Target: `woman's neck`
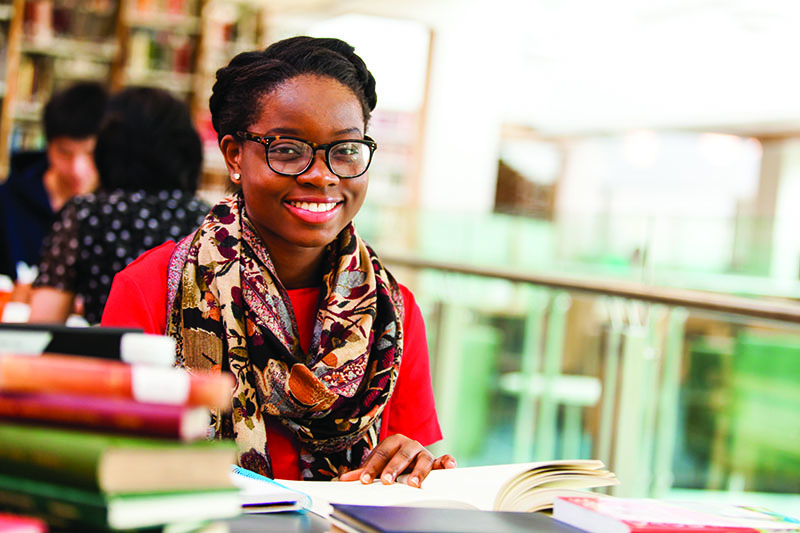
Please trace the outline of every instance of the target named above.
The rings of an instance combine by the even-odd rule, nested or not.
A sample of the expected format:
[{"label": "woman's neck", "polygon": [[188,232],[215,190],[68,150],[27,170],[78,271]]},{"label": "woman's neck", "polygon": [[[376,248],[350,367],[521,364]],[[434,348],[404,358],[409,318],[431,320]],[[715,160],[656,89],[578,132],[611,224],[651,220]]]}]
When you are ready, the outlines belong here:
[{"label": "woman's neck", "polygon": [[270,257],[279,279],[286,290],[319,286],[322,282],[322,270],[324,259],[324,249],[320,250],[315,248],[304,248],[288,250],[273,246],[269,248]]}]

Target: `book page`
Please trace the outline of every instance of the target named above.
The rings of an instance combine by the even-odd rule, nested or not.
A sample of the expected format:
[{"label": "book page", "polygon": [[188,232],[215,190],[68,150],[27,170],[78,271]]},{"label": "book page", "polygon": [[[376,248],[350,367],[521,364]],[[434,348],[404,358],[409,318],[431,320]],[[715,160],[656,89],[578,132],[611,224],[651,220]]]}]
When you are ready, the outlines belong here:
[{"label": "book page", "polygon": [[495,508],[499,510],[512,511],[537,511],[545,507],[551,507],[560,490],[568,489],[573,493],[579,490],[619,484],[617,478],[611,473],[605,470],[569,469],[565,466],[562,470],[533,470],[516,477],[502,488],[495,501]]},{"label": "book page", "polygon": [[379,480],[367,486],[358,481],[344,482],[281,480],[276,481],[290,489],[305,493],[310,496],[312,501],[311,510],[322,516],[328,516],[332,511],[331,503],[359,505],[398,506],[468,507],[473,508],[455,499],[447,497],[441,498],[426,490],[409,486],[403,483],[394,483],[390,485],[383,485]]},{"label": "book page", "polygon": [[277,480],[283,485],[311,496],[314,508],[318,507],[317,500],[321,499],[328,503],[337,503],[361,505],[424,505],[442,507],[471,507],[483,510],[493,510],[496,497],[505,484],[516,476],[533,469],[545,466],[558,468],[571,465],[575,468],[595,469],[603,465],[597,461],[550,461],[460,468],[432,471],[423,482],[421,488],[410,487],[404,483],[405,476],[400,476],[395,484],[383,485],[379,480],[367,486],[357,482],[326,482]]}]

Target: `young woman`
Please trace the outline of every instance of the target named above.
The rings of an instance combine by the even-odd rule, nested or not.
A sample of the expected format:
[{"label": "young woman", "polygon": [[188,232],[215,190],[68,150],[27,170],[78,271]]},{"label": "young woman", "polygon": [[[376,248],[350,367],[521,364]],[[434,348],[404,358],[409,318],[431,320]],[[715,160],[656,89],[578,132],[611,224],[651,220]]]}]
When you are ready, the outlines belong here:
[{"label": "young woman", "polygon": [[433,402],[424,324],[412,294],[391,276],[374,252],[359,238],[352,221],[364,201],[368,182],[367,171],[377,144],[364,134],[376,103],[375,80],[350,45],[338,40],[297,37],[275,43],[263,51],[241,53],[218,72],[210,102],[212,119],[236,193],[213,207],[199,229],[176,245],[168,243],[144,255],[116,277],[103,319],[103,325],[140,326],[151,332],[166,332],[178,341],[178,362],[188,368],[217,368],[231,371],[237,378],[231,413],[218,413],[213,422],[216,435],[236,438],[242,466],[271,477],[301,479],[331,479],[392,482],[400,473],[409,472],[409,484],[419,486],[431,469],[455,467],[455,460],[447,454],[436,459],[424,446],[442,438]]}]

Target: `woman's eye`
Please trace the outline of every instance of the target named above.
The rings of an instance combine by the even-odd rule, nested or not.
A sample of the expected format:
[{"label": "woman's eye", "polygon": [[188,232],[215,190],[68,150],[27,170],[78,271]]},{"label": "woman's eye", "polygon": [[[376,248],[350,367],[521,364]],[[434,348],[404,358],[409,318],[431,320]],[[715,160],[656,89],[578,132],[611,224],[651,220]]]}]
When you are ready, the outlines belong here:
[{"label": "woman's eye", "polygon": [[359,146],[355,144],[345,144],[336,146],[332,152],[332,156],[341,159],[352,159],[357,157],[359,153]]},{"label": "woman's eye", "polygon": [[270,158],[277,158],[286,159],[300,157],[304,152],[301,146],[299,146],[293,143],[282,143],[278,144],[272,144],[269,149],[269,154]]}]

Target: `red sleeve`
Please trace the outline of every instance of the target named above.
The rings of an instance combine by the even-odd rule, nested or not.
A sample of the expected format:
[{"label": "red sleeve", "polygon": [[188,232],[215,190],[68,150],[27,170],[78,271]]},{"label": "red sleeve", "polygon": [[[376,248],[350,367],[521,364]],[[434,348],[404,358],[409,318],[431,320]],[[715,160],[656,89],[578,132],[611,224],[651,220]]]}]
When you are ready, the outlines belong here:
[{"label": "red sleeve", "polygon": [[406,287],[400,285],[404,302],[405,312],[403,324],[403,351],[398,379],[392,396],[383,415],[380,436],[381,440],[390,435],[399,433],[420,442],[423,446],[427,446],[441,439],[442,435],[435,408],[430,369],[427,341],[423,317],[413,295]]},{"label": "red sleeve", "polygon": [[166,324],[167,274],[168,262],[177,243],[169,241],[144,253],[115,276],[101,320],[101,325],[111,327],[133,327],[142,328],[146,333],[165,334]]}]

